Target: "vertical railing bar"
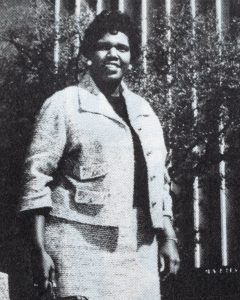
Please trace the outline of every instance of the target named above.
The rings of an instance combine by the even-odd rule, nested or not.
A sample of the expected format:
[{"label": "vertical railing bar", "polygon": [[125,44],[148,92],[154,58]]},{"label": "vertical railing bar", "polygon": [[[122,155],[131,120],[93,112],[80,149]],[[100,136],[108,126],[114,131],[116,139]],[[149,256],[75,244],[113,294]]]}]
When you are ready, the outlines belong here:
[{"label": "vertical railing bar", "polygon": [[[195,237],[194,248],[194,264],[196,268],[200,268],[201,266],[201,250],[200,241],[201,237],[200,232],[200,205],[199,184],[199,176],[194,177],[193,188],[193,204],[194,226]],[[198,106],[197,91],[195,87],[193,87],[192,90],[192,98],[193,96],[192,106],[193,114],[195,125],[197,124],[198,114]],[[190,2],[191,7],[192,21],[193,22],[192,27],[192,34],[194,40],[195,38],[196,32],[195,28],[196,8],[197,10],[196,4],[196,0],[191,0],[191,4]],[[196,150],[198,153],[199,149],[199,145],[196,146]],[[196,71],[193,76],[196,77]]]},{"label": "vertical railing bar", "polygon": [[60,31],[59,33],[60,27],[60,12],[61,0],[55,0],[55,33],[54,50],[54,60],[55,70],[57,73],[58,69],[60,54],[60,50],[59,39]]},{"label": "vertical railing bar", "polygon": [[[219,165],[219,171],[221,183],[220,186],[220,203],[221,225],[221,245],[222,261],[222,265],[227,267],[228,263],[228,246],[227,225],[227,221],[226,198],[226,179],[225,181],[226,173],[226,161],[222,160]],[[223,38],[222,9],[222,0],[216,0],[216,14],[217,24],[216,24],[219,37],[219,42],[222,42]],[[225,138],[222,134],[219,138],[219,149],[220,155],[224,155],[226,146],[225,142]],[[221,118],[219,126],[219,132],[221,132],[223,128],[223,121]],[[219,49],[219,54],[221,57],[221,49]]]},{"label": "vertical railing bar", "polygon": [[143,67],[145,72],[147,72],[147,56],[146,58],[147,52],[146,54],[147,40],[148,29],[147,20],[147,15],[148,9],[147,4],[147,0],[142,0],[141,3],[141,25],[142,33],[141,38],[143,50]]},{"label": "vertical railing bar", "polygon": [[[171,18],[172,4],[172,0],[165,0],[165,11],[167,19],[167,25],[170,27],[167,30],[166,37],[167,35],[167,40],[170,44],[171,38]],[[172,92],[171,88],[169,88],[167,97],[168,99],[169,104],[172,104]],[[171,69],[172,60],[171,55],[171,50],[169,47],[168,64],[170,67],[170,71]],[[167,74],[167,80],[169,84],[169,86],[172,80],[172,76],[171,74]]]},{"label": "vertical railing bar", "polygon": [[118,9],[122,12],[124,12],[124,0],[118,0]]},{"label": "vertical railing bar", "polygon": [[97,0],[96,11],[97,14],[101,13],[101,12],[103,9],[103,0]]},{"label": "vertical railing bar", "polygon": [[81,6],[81,0],[75,0],[75,19],[77,31],[78,32],[75,37],[74,44],[74,56],[75,58],[78,54],[80,45],[79,32],[80,28],[79,27],[80,20]]}]

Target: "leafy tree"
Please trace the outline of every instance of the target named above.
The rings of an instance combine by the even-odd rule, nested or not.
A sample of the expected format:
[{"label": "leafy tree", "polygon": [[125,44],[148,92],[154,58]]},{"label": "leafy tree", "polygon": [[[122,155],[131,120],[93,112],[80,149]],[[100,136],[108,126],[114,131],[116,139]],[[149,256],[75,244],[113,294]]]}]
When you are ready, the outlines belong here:
[{"label": "leafy tree", "polygon": [[[239,46],[235,36],[239,31],[239,20],[234,20],[232,25],[233,31],[221,42],[216,32],[215,12],[211,12],[206,16],[198,16],[193,22],[188,5],[175,8],[177,12],[169,20],[158,10],[154,11],[148,45],[146,50],[148,63],[147,72],[143,71],[141,60],[128,75],[127,80],[132,88],[145,97],[151,102],[163,124],[168,147],[171,151],[171,159],[170,174],[173,181],[183,186],[184,202],[179,203],[179,219],[183,220],[187,209],[190,215],[192,205],[191,186],[194,175],[206,178],[213,175],[218,178],[217,170],[219,162],[223,159],[236,165],[240,164],[239,153],[240,106],[239,95],[240,67],[240,57]],[[85,70],[85,63],[80,54],[76,55],[74,45],[76,38],[82,38],[84,30],[92,17],[91,13],[84,11],[80,19],[80,24],[76,24],[74,16],[63,15],[60,22],[60,37],[61,55],[57,73],[53,59],[54,40],[56,36],[54,25],[54,9],[50,1],[41,1],[39,5],[21,6],[6,10],[0,21],[0,35],[1,43],[0,64],[2,72],[0,83],[1,100],[0,105],[1,156],[0,165],[4,175],[0,181],[0,189],[5,200],[1,202],[3,212],[10,204],[11,208],[2,220],[2,226],[9,232],[9,221],[15,207],[19,191],[22,162],[30,135],[35,114],[44,100],[55,91],[78,82],[78,75]],[[223,156],[219,152],[219,138],[221,134],[225,136],[229,145]],[[237,185],[236,172],[229,168],[229,183]],[[198,118],[194,118],[193,105],[193,94],[196,90]],[[171,32],[171,40],[167,39],[167,32]],[[219,123],[223,123],[223,128],[219,132]]]},{"label": "leafy tree", "polygon": [[1,71],[0,82],[0,93],[1,97],[0,108],[0,121],[1,143],[0,147],[1,155],[0,166],[4,175],[0,181],[0,189],[4,201],[1,201],[3,215],[1,219],[2,224],[2,228],[0,240],[5,238],[5,234],[13,233],[15,226],[15,218],[16,202],[18,201],[22,169],[22,163],[24,158],[27,145],[30,137],[35,115],[45,99],[58,90],[72,84],[76,84],[78,80],[78,75],[84,68],[84,61],[75,54],[75,43],[77,38],[82,38],[84,29],[92,16],[90,12],[84,10],[80,19],[80,24],[77,24],[74,16],[63,15],[59,23],[60,29],[59,41],[61,50],[60,60],[57,70],[54,64],[54,44],[56,36],[54,20],[54,7],[51,1],[40,1],[38,5],[32,3],[28,6],[23,4],[12,7],[6,6],[0,22],[0,67]]},{"label": "leafy tree", "polygon": [[[216,165],[223,159],[232,159],[233,152],[228,148],[224,156],[220,155],[218,149],[218,138],[222,135],[229,136],[239,130],[239,81],[240,75],[239,66],[240,58],[238,42],[229,35],[221,42],[216,31],[216,22],[213,11],[206,16],[199,16],[193,21],[188,6],[175,8],[180,13],[173,15],[169,21],[160,11],[155,11],[152,28],[153,28],[147,51],[148,67],[147,75],[141,72],[142,76],[136,76],[140,72],[135,70],[133,87],[147,97],[151,103],[152,102],[162,121],[165,129],[169,147],[173,152],[172,171],[173,179],[177,180],[186,176],[203,175],[209,173],[212,165]],[[193,99],[193,89],[196,89],[198,118],[194,118]],[[234,27],[239,29],[239,20],[233,20]],[[167,40],[167,30],[171,30],[171,40]],[[219,131],[220,120],[223,124],[223,129]],[[193,34],[193,27],[196,32]],[[171,90],[171,96],[168,95]],[[215,152],[212,147],[216,148]]]},{"label": "leafy tree", "polygon": [[[234,198],[239,194],[239,165],[240,161],[239,148],[239,131],[240,127],[239,106],[240,55],[238,42],[240,23],[238,19],[232,21],[228,34],[221,40],[216,30],[215,11],[209,11],[206,16],[199,15],[193,21],[188,5],[177,6],[170,19],[166,18],[161,11],[156,10],[153,14],[153,19],[147,52],[148,66],[146,75],[140,67],[129,75],[133,89],[145,96],[153,105],[163,124],[167,142],[171,155],[170,173],[173,183],[175,194],[176,224],[183,250],[182,257],[187,264],[193,266],[194,233],[193,220],[193,179],[199,176],[203,197],[208,198],[207,202],[201,203],[201,209],[206,219],[205,231],[201,233],[202,238],[212,251],[212,264],[217,255],[216,246],[216,239],[211,246],[212,236],[219,220],[217,216],[219,201],[220,184],[219,163],[224,160],[226,164],[226,179],[228,196]],[[219,152],[219,142],[223,136],[226,144],[224,155]],[[234,213],[239,219],[238,199],[235,199]],[[196,96],[197,109],[193,107],[194,92]],[[172,37],[168,40],[167,34],[170,30]]]}]

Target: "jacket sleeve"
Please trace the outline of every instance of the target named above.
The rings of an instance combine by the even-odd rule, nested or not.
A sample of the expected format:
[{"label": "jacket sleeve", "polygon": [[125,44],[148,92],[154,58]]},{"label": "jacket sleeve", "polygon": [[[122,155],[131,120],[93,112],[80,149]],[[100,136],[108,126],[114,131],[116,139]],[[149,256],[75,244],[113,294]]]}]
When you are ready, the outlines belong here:
[{"label": "jacket sleeve", "polygon": [[172,205],[172,198],[170,194],[170,178],[166,167],[165,166],[164,179],[164,185],[163,194],[164,192],[163,199],[163,215],[166,216],[170,217],[171,219],[173,218]]},{"label": "jacket sleeve", "polygon": [[52,207],[51,192],[49,185],[53,178],[53,173],[56,169],[65,147],[66,139],[66,133],[64,111],[64,105],[59,92],[45,101],[37,117],[32,139],[26,158],[24,166],[22,192],[22,196],[20,200],[19,212],[45,207],[50,208]]},{"label": "jacket sleeve", "polygon": [[160,128],[160,131],[158,131],[158,136],[154,137],[159,139],[161,144],[161,151],[163,154],[164,161],[163,162],[163,168],[164,168],[163,172],[164,176],[163,191],[163,215],[166,216],[170,217],[171,219],[173,218],[172,205],[172,198],[170,194],[170,185],[171,181],[170,177],[168,173],[168,170],[166,166],[167,156],[167,151],[164,138],[163,130],[160,122],[158,117],[151,107],[151,109],[153,114],[159,124]]}]

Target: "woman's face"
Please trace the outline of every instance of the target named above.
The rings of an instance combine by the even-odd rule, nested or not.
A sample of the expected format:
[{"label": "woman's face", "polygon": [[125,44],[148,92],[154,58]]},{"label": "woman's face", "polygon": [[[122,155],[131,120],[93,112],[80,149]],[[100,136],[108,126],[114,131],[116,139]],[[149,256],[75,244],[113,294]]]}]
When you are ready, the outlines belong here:
[{"label": "woman's face", "polygon": [[128,69],[129,64],[131,59],[129,42],[127,35],[121,32],[117,32],[116,34],[106,33],[102,38],[97,41],[96,46],[91,57],[92,63],[90,71],[93,77],[96,81],[105,82],[107,83],[120,81]]}]

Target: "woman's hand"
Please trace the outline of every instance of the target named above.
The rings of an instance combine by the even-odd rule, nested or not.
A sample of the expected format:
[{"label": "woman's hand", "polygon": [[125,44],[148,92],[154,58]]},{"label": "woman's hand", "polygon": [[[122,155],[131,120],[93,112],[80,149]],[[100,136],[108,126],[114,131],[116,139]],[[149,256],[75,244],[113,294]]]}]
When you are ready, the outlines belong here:
[{"label": "woman's hand", "polygon": [[32,245],[32,264],[33,278],[34,282],[38,287],[38,292],[41,296],[41,294],[46,294],[50,295],[54,300],[54,293],[53,289],[56,285],[55,280],[55,267],[52,259],[45,249],[44,242],[45,220],[46,211],[40,209],[32,212],[31,219],[32,224],[32,228],[30,238]]},{"label": "woman's hand", "polygon": [[162,271],[162,277],[164,281],[168,276],[172,274],[176,275],[179,269],[180,264],[180,260],[177,247],[177,241],[174,229],[171,220],[168,216],[164,216],[164,227],[161,231],[157,232],[157,237],[159,244],[159,249],[160,261],[162,265],[161,267]]},{"label": "woman's hand", "polygon": [[43,249],[35,251],[34,251],[32,259],[33,275],[34,282],[38,285],[38,290],[40,295],[44,294],[48,294],[52,296],[54,295],[54,289],[52,288],[56,287],[55,276],[55,267],[52,259],[48,253]]},{"label": "woman's hand", "polygon": [[162,280],[163,279],[164,281],[168,276],[172,274],[176,275],[179,269],[180,264],[180,260],[178,252],[176,243],[174,240],[166,238],[163,242],[160,243],[159,247],[159,251],[160,259],[162,258],[161,264],[163,264]]}]

